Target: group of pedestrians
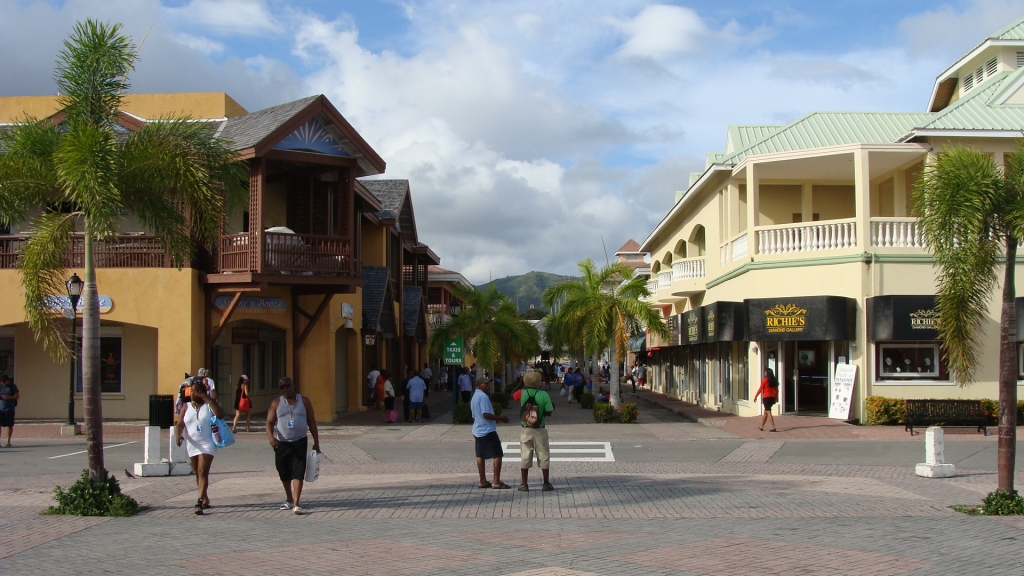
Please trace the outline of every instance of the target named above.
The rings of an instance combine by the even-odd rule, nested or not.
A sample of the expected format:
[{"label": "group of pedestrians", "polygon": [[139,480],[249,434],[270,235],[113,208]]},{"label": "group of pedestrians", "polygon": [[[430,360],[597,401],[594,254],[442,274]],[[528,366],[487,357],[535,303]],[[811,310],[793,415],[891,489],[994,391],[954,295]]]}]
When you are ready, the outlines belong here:
[{"label": "group of pedestrians", "polygon": [[402,397],[403,405],[404,421],[408,423],[422,423],[422,417],[429,417],[426,400],[429,395],[429,382],[432,376],[429,366],[425,364],[422,371],[408,368],[399,388],[395,387],[387,370],[377,370],[375,366],[367,375],[369,394],[374,409],[384,409],[384,423],[397,422],[397,413],[395,409],[395,400]]},{"label": "group of pedestrians", "polygon": [[[266,425],[267,438],[275,453],[275,465],[287,499],[279,508],[300,515],[304,513],[300,503],[307,462],[308,434],[313,436],[313,451],[320,452],[319,438],[312,404],[309,399],[297,393],[293,380],[289,377],[282,377],[278,384],[281,395],[272,401],[268,409]],[[224,412],[212,388],[208,386],[203,377],[195,376],[189,384],[188,399],[179,407],[175,429],[176,444],[185,446],[196,479],[198,496],[194,509],[195,515],[204,515],[204,511],[212,507],[208,493],[210,468],[217,452],[216,435],[221,434],[217,423],[223,421]],[[245,378],[245,399],[248,399],[247,382]]]}]

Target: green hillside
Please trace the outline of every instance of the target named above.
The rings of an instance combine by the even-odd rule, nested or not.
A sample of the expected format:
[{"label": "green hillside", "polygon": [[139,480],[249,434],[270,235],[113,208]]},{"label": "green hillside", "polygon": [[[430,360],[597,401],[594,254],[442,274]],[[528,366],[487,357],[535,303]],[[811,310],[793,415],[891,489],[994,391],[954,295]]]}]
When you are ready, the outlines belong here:
[{"label": "green hillside", "polygon": [[550,286],[566,280],[571,277],[544,272],[533,271],[526,274],[498,279],[475,287],[479,290],[493,283],[500,292],[509,296],[513,301],[517,302],[520,312],[527,310],[532,306],[542,308],[541,299],[544,290]]}]

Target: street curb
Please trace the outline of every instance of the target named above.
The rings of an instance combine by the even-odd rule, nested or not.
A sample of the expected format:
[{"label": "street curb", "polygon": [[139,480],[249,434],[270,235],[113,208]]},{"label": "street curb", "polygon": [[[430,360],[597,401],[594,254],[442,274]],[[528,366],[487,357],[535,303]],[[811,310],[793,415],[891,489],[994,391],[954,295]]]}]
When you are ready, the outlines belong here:
[{"label": "street curb", "polygon": [[671,405],[664,405],[640,396],[637,394],[633,394],[634,398],[650,406],[661,408],[680,416],[690,422],[697,423],[707,426],[716,428],[724,426],[726,421],[722,419],[706,418],[699,418],[692,415]]}]

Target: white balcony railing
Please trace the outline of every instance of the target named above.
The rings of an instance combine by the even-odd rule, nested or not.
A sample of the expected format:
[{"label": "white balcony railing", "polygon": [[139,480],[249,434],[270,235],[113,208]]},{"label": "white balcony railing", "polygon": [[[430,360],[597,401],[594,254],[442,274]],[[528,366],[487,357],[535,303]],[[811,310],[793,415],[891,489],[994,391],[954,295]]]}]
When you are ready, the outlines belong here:
[{"label": "white balcony railing", "polygon": [[658,288],[667,288],[671,285],[672,279],[672,271],[663,271],[658,273]]},{"label": "white balcony railing", "polygon": [[672,282],[676,281],[705,278],[705,258],[693,258],[680,261],[673,263],[672,272]]},{"label": "white balcony railing", "polygon": [[872,218],[870,223],[871,227],[871,246],[889,248],[926,248],[926,244],[916,218]]},{"label": "white balcony railing", "polygon": [[758,254],[770,255],[838,250],[855,248],[857,244],[856,219],[847,219],[814,223],[761,227],[757,227]]},{"label": "white balcony railing", "polygon": [[657,293],[659,285],[659,281],[655,278],[651,278],[653,279],[648,280],[647,285],[648,290],[652,296]]},{"label": "white balcony railing", "polygon": [[746,258],[749,254],[748,237],[748,233],[744,233],[731,241],[731,252],[732,260],[735,261],[742,258]]},{"label": "white balcony railing", "polygon": [[724,266],[730,262],[729,251],[729,243],[720,246],[720,266]]}]

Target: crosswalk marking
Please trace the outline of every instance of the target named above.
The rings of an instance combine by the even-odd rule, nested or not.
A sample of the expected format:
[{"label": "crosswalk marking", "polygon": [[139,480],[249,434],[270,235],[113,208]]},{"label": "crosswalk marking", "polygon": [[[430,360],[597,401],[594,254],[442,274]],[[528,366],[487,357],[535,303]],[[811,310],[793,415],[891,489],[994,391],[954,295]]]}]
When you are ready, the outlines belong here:
[{"label": "crosswalk marking", "polygon": [[[558,462],[615,462],[610,442],[550,442],[551,461]],[[505,451],[520,454],[520,442],[503,442],[502,446]]]}]

